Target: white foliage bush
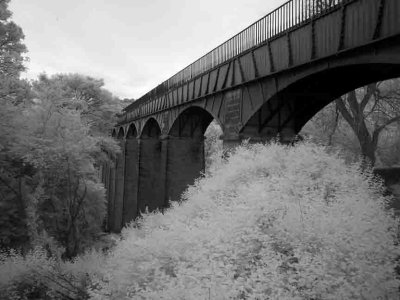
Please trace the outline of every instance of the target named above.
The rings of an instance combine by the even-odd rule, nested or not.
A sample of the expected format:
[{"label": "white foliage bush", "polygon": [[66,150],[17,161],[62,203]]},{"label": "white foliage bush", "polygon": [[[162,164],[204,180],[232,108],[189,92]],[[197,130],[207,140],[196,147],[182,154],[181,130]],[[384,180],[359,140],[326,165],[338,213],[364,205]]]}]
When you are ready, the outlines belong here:
[{"label": "white foliage bush", "polygon": [[204,147],[205,165],[206,173],[213,162],[220,157],[223,150],[223,143],[220,138],[223,133],[221,126],[215,120],[210,123],[204,135],[205,136]]},{"label": "white foliage bush", "polygon": [[158,213],[148,214],[135,226],[125,229],[123,238],[110,256],[104,268],[103,277],[98,279],[99,289],[91,291],[93,299],[376,299],[397,299],[399,283],[394,268],[399,249],[395,244],[398,225],[391,213],[384,209],[387,200],[382,195],[382,185],[369,173],[361,173],[358,165],[348,166],[337,155],[327,154],[324,148],[306,143],[293,147],[289,147],[276,144],[264,145],[241,145],[226,159],[214,164],[209,174],[187,190],[185,197],[187,201],[177,204],[163,215]]}]

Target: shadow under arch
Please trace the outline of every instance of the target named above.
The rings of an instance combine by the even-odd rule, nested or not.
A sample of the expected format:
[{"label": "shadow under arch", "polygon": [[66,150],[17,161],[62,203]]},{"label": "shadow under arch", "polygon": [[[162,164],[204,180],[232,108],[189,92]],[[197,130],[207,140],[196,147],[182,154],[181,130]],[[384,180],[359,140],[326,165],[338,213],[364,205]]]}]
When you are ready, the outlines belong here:
[{"label": "shadow under arch", "polygon": [[150,118],[146,122],[140,134],[138,148],[139,154],[138,172],[139,174],[138,179],[137,214],[145,212],[147,208],[149,212],[153,211],[157,209],[162,209],[165,205],[164,201],[165,197],[165,166],[163,162],[163,151],[162,142],[160,138],[161,133],[161,129],[158,123],[154,118]]},{"label": "shadow under arch", "polygon": [[209,112],[202,108],[197,106],[192,106],[181,112],[174,121],[168,133],[168,139],[166,145],[167,158],[166,167],[167,172],[166,181],[166,202],[180,200],[182,192],[198,178],[205,169],[204,134],[210,124],[215,119]]},{"label": "shadow under arch", "polygon": [[129,125],[126,135],[126,139],[128,139],[137,138],[138,134],[138,132],[136,127],[133,123]]},{"label": "shadow under arch", "polygon": [[266,140],[279,134],[287,135],[287,140],[292,139],[314,115],[331,102],[350,91],[374,82],[400,77],[400,64],[380,63],[373,63],[369,64],[358,64],[336,67],[312,74],[298,80],[279,91],[267,99],[263,99],[263,103],[250,117],[244,124],[240,131],[240,137],[258,140]]},{"label": "shadow under arch", "polygon": [[125,141],[124,139],[125,135],[124,128],[120,127],[116,136],[117,141],[121,149],[121,152],[117,153],[115,160],[115,167],[114,176],[115,180],[110,188],[111,197],[109,197],[108,210],[109,211],[108,224],[109,229],[113,232],[120,232],[122,228],[123,201],[124,187],[125,158]]},{"label": "shadow under arch", "polygon": [[125,135],[123,127],[120,127],[118,131],[117,138],[118,139],[123,139]]},{"label": "shadow under arch", "polygon": [[[103,182],[106,189],[107,209],[107,216],[105,222],[105,226],[107,231],[112,231],[114,215],[114,201],[115,179],[115,162],[113,154],[107,152],[108,159],[103,165]],[[117,130],[114,128],[111,132],[111,137],[116,139],[117,135]]]},{"label": "shadow under arch", "polygon": [[157,121],[153,118],[149,118],[146,122],[141,132],[140,133],[140,138],[159,138],[161,134],[161,130],[160,126]]},{"label": "shadow under arch", "polygon": [[180,113],[174,121],[168,133],[169,136],[178,137],[202,137],[210,124],[214,118],[208,111],[200,107],[196,106],[191,106]]}]

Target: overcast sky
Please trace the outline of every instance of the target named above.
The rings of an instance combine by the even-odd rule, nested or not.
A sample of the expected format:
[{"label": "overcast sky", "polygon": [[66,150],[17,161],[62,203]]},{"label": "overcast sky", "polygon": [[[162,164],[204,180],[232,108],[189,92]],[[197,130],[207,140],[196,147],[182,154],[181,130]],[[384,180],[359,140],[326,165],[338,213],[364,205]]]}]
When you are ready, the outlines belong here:
[{"label": "overcast sky", "polygon": [[35,79],[39,73],[45,72],[50,75],[56,73],[80,73],[104,79],[106,88],[121,98],[138,98],[151,89],[258,19],[265,15],[286,1],[281,0],[102,0],[12,0],[10,6],[14,20],[25,32],[25,42],[29,51],[28,72],[22,76]]}]

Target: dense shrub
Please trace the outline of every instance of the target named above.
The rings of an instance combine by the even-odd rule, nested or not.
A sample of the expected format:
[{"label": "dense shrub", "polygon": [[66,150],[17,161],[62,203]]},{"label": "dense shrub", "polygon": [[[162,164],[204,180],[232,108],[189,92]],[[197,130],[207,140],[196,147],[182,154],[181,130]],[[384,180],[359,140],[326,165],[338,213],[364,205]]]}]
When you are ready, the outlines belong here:
[{"label": "dense shrub", "polygon": [[5,253],[0,253],[0,299],[9,300],[42,299],[46,300],[61,299],[88,299],[88,287],[91,283],[91,278],[95,276],[99,271],[104,258],[100,253],[93,252],[82,255],[74,260],[69,262],[64,262],[55,256],[49,256],[49,249],[38,247],[25,255],[12,251]]},{"label": "dense shrub", "polygon": [[383,197],[381,184],[368,172],[361,173],[358,165],[347,166],[337,155],[327,154],[324,148],[305,143],[292,148],[276,144],[266,145],[243,145],[227,158],[213,165],[208,174],[187,190],[183,204],[176,204],[164,214],[153,213],[145,215],[137,224],[133,224],[123,232],[124,238],[118,244],[105,265],[102,276],[98,278],[98,289],[91,291],[93,299],[379,299],[397,299],[399,282],[395,275],[394,262],[400,251],[394,243],[399,225],[391,213],[383,209],[388,199]]},{"label": "dense shrub", "polygon": [[220,125],[215,121],[214,121],[212,122],[211,122],[206,131],[204,135],[205,137],[204,147],[205,165],[206,172],[210,168],[214,160],[217,159],[223,149],[223,143],[221,139],[220,138],[223,133],[223,132]]}]

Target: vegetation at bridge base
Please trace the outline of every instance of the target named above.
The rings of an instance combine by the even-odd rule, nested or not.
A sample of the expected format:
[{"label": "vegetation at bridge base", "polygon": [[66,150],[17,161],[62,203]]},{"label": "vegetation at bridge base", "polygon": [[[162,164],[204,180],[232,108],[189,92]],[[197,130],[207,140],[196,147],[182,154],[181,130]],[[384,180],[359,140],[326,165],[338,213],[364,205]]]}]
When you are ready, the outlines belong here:
[{"label": "vegetation at bridge base", "polygon": [[9,300],[13,300],[38,299],[43,300],[66,299],[74,299],[81,300],[89,298],[87,287],[90,277],[98,275],[105,257],[99,252],[89,252],[78,257],[71,261],[64,261],[55,256],[49,256],[48,252],[42,247],[38,246],[23,255],[20,252],[12,251],[5,253],[0,253],[0,299]]},{"label": "vegetation at bridge base", "polygon": [[185,200],[180,204],[175,203],[171,209],[163,214],[155,213],[145,215],[137,224],[133,224],[124,230],[123,237],[105,263],[103,273],[95,282],[100,289],[92,289],[92,299],[380,299],[397,299],[400,282],[395,273],[395,262],[400,250],[395,243],[398,232],[398,222],[390,211],[383,209],[389,199],[382,196],[382,183],[367,170],[362,173],[359,164],[348,165],[336,154],[328,154],[325,148],[307,143],[289,147],[272,143],[268,145],[243,145],[235,150],[227,159],[214,163],[205,177],[198,180],[184,195]]},{"label": "vegetation at bridge base", "polygon": [[204,145],[205,168],[206,172],[212,165],[214,160],[218,159],[220,155],[221,151],[223,151],[223,144],[221,138],[223,132],[220,125],[216,121],[212,121],[208,127],[204,135],[205,136]]}]

